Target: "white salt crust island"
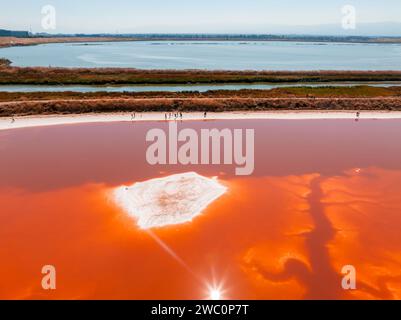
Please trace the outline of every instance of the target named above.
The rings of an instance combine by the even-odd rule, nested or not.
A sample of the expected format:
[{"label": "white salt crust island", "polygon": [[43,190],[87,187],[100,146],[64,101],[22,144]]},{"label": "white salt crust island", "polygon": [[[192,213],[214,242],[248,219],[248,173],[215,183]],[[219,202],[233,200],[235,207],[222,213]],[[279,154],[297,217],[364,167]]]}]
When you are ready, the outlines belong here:
[{"label": "white salt crust island", "polygon": [[121,208],[131,216],[135,218],[139,227],[145,229],[180,224],[191,221],[210,205],[214,201],[226,192],[227,188],[219,182],[216,177],[212,178],[208,178],[200,175],[194,172],[186,172],[188,173],[177,174],[161,178],[158,178],[136,183],[131,186],[123,186],[114,190],[114,199]]}]

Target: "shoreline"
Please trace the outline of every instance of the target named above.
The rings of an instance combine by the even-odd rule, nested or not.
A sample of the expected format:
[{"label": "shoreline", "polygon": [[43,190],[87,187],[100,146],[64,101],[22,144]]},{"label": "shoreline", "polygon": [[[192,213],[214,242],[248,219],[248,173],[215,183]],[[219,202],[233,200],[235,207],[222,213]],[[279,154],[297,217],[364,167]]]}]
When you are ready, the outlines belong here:
[{"label": "shoreline", "polygon": [[312,35],[308,36],[294,36],[286,38],[277,38],[273,35],[266,35],[267,37],[263,39],[256,37],[241,37],[240,35],[229,38],[221,38],[214,36],[209,36],[208,38],[200,37],[176,37],[172,35],[168,37],[143,37],[133,34],[131,35],[108,35],[98,36],[90,35],[78,36],[74,35],[54,36],[40,36],[26,37],[4,36],[0,36],[0,48],[4,48],[30,46],[59,43],[65,44],[74,43],[91,43],[114,42],[129,42],[133,41],[140,42],[186,42],[190,41],[197,42],[205,42],[209,41],[218,42],[272,42],[317,43],[328,44],[332,43],[339,44],[387,44],[392,45],[401,43],[401,37],[388,36],[382,37],[377,37],[356,36],[357,40],[354,37],[344,36],[335,39],[331,36],[316,37]]},{"label": "shoreline", "polygon": [[138,39],[131,37],[101,37],[95,37],[91,36],[85,37],[76,37],[69,36],[65,37],[34,37],[28,38],[6,37],[0,37],[0,49],[3,48],[17,47],[34,46],[48,44],[70,44],[91,43],[114,42],[123,42],[138,41]]},{"label": "shoreline", "polygon": [[372,120],[401,119],[401,111],[365,111],[361,110],[347,111],[303,111],[281,110],[283,111],[239,112],[208,112],[205,120],[203,112],[187,112],[183,113],[183,118],[173,119],[165,119],[165,112],[151,112],[135,113],[135,119],[132,113],[120,113],[86,114],[56,115],[25,116],[0,118],[0,131],[26,128],[78,124],[104,123],[119,122],[172,121],[192,121],[225,120],[291,120],[320,120],[329,119],[333,120],[348,119],[356,119],[356,113],[360,112],[359,120]]}]

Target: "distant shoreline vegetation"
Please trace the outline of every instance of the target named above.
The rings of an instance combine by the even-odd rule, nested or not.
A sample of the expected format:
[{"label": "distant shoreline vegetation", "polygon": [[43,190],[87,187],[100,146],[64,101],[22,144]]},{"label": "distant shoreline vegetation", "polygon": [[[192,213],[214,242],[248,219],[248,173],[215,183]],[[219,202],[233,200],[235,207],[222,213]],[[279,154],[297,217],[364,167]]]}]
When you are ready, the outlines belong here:
[{"label": "distant shoreline vegetation", "polygon": [[256,34],[160,34],[156,33],[154,34],[126,34],[122,35],[116,34],[86,35],[82,34],[76,36],[97,37],[130,37],[144,41],[184,41],[188,40],[199,41],[288,41],[311,42],[335,42],[358,43],[401,43],[401,37],[379,36],[381,37],[373,36],[331,36],[309,35],[294,35]]},{"label": "distant shoreline vegetation", "polygon": [[114,34],[108,34],[104,33],[98,34],[60,34],[38,33],[31,33],[27,31],[16,31],[0,29],[0,37],[10,37],[36,39],[73,38],[78,40],[81,38],[111,38],[121,42],[122,38],[134,41],[184,41],[188,40],[195,41],[288,41],[311,42],[334,42],[357,43],[401,43],[401,36],[344,36],[322,35],[306,35],[276,34],[226,34],[178,33],[164,34],[166,33],[150,33],[146,34],[142,33]]}]

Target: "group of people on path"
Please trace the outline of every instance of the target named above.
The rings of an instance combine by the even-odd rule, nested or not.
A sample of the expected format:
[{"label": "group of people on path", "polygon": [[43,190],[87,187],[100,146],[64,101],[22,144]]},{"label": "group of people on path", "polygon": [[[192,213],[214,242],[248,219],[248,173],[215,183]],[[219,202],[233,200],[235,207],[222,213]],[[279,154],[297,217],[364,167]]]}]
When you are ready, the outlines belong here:
[{"label": "group of people on path", "polygon": [[[165,120],[172,119],[173,117],[176,121],[179,117],[179,119],[183,119],[183,115],[182,112],[173,112],[175,113],[170,112],[169,113],[165,113]],[[207,116],[207,112],[204,112],[203,116],[206,120]]]},{"label": "group of people on path", "polygon": [[169,119],[174,118],[175,120],[179,118],[182,119],[183,117],[183,116],[182,112],[174,112],[176,113],[168,112],[170,113],[165,113],[165,120]]},{"label": "group of people on path", "polygon": [[[136,113],[132,113],[131,116],[131,120],[137,119],[136,118]],[[140,112],[139,118],[142,118],[142,114]]]},{"label": "group of people on path", "polygon": [[[183,119],[183,114],[184,113],[176,111],[178,112],[173,112],[165,113],[164,117],[166,121],[167,120],[172,119],[176,120],[179,119]],[[132,114],[131,112],[131,121],[134,121],[136,118],[137,120],[137,115],[134,111]],[[203,118],[206,119],[207,117],[207,111],[203,112]],[[140,118],[142,118],[142,114],[140,112],[139,117]],[[15,121],[13,116],[12,119],[12,123]]]},{"label": "group of people on path", "polygon": [[[175,120],[179,118],[183,120],[183,116],[182,112],[178,112],[174,113],[170,112],[171,113],[165,113],[165,121],[174,117]],[[356,116],[355,120],[358,121],[359,121],[361,112],[360,114],[359,110],[356,114]],[[132,113],[131,116],[131,120],[137,119],[136,118],[136,113]],[[15,122],[15,118],[13,114],[11,117],[11,123],[13,123]],[[208,118],[207,117],[207,113],[206,110],[203,114],[204,119]],[[140,114],[140,118],[142,118],[142,114]]]}]

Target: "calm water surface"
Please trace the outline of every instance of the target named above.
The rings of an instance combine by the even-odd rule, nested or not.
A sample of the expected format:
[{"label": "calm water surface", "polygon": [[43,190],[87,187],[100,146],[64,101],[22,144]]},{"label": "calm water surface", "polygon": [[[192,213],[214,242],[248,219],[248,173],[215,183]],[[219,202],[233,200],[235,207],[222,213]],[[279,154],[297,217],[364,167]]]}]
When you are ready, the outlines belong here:
[{"label": "calm water surface", "polygon": [[[19,129],[0,132],[0,240],[0,274],[4,275],[0,289],[0,298],[62,298],[201,299],[207,297],[207,285],[215,281],[223,285],[225,297],[235,299],[330,298],[353,299],[401,298],[401,146],[401,120],[262,120],[197,121],[180,123],[178,128],[255,128],[255,173],[248,177],[236,177],[231,166],[149,166],[145,159],[145,134],[154,126],[167,129],[166,122],[86,124]],[[110,196],[113,188],[189,170],[208,177],[216,176],[229,190],[190,223],[153,230],[153,236],[137,227],[136,222],[114,204]],[[40,286],[40,271],[42,266],[51,263],[57,267],[58,290],[45,293]],[[347,292],[340,289],[342,266],[351,264],[358,270],[358,290]],[[173,259],[155,240],[155,236],[171,248],[187,267]]]},{"label": "calm water surface", "polygon": [[0,56],[9,59],[17,66],[89,67],[130,67],[144,69],[194,69],[265,70],[394,70],[401,70],[401,44],[361,44],[327,43],[273,42],[192,42],[188,41],[176,42],[144,42],[135,42],[95,43],[85,44],[50,44],[26,47],[15,47],[0,49]]},{"label": "calm water surface", "polygon": [[116,86],[96,86],[74,85],[67,85],[63,86],[55,85],[0,85],[0,92],[63,92],[67,91],[78,92],[160,92],[189,92],[194,91],[201,92],[205,92],[213,90],[241,90],[245,89],[262,90],[267,90],[276,88],[291,87],[352,87],[366,85],[377,87],[384,87],[401,86],[400,82],[377,83],[373,82],[351,82],[349,83],[303,83],[295,84],[291,83],[283,84],[233,84],[211,85],[138,85]]}]

